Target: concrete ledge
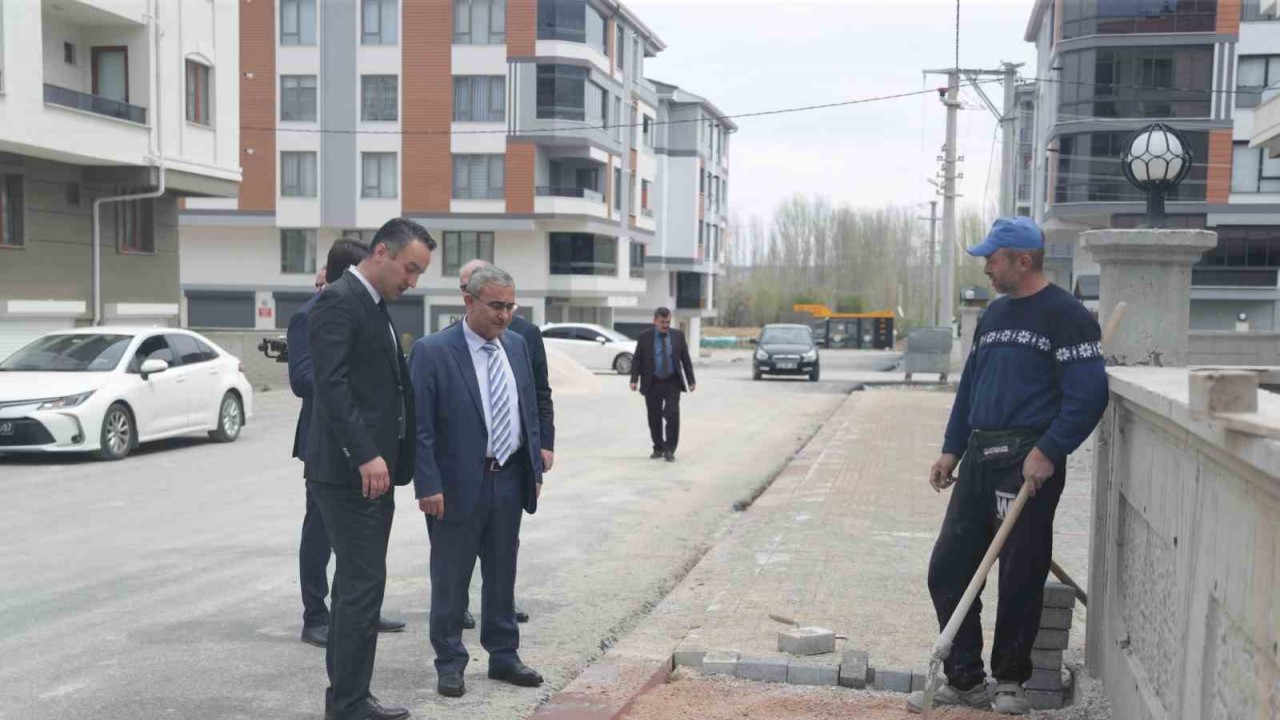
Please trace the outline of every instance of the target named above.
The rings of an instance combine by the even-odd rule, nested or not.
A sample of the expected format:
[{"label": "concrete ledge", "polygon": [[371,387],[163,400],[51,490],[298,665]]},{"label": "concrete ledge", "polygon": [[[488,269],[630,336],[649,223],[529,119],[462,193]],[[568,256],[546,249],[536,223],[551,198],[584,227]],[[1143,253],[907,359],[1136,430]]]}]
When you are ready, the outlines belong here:
[{"label": "concrete ledge", "polygon": [[738,659],[737,666],[737,677],[748,680],[784,683],[789,682],[790,673],[788,660],[784,658],[743,658]]}]

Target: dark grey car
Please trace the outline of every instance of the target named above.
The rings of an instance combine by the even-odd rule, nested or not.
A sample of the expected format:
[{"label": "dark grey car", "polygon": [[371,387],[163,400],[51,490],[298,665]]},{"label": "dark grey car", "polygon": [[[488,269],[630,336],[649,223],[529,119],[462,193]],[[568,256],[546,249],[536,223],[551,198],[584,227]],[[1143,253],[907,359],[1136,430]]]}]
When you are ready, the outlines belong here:
[{"label": "dark grey car", "polygon": [[760,380],[763,375],[807,375],[811,381],[818,381],[820,376],[819,351],[811,328],[805,325],[793,324],[771,324],[764,327],[759,338],[750,340],[756,347],[753,357],[753,380]]}]

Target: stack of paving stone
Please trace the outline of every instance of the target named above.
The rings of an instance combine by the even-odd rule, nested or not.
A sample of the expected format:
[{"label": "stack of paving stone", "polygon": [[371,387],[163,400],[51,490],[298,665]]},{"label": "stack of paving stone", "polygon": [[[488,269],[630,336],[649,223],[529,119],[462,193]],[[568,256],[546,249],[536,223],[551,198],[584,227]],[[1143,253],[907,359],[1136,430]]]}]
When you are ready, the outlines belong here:
[{"label": "stack of paving stone", "polygon": [[1062,707],[1070,690],[1069,679],[1064,681],[1063,652],[1068,645],[1076,597],[1072,587],[1056,582],[1048,582],[1045,587],[1040,629],[1032,653],[1033,675],[1025,685],[1027,698],[1034,709],[1056,709]]}]

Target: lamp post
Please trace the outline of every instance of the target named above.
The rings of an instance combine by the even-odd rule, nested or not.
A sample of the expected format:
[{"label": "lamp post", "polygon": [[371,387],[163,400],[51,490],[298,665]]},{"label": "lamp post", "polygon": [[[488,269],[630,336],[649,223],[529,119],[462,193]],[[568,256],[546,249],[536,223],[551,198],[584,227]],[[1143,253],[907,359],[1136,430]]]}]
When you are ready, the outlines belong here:
[{"label": "lamp post", "polygon": [[1138,130],[1128,142],[1122,160],[1123,173],[1129,182],[1147,195],[1147,226],[1151,228],[1164,228],[1168,219],[1165,213],[1165,195],[1182,181],[1190,170],[1193,159],[1186,137],[1177,130],[1161,123],[1155,123]]}]

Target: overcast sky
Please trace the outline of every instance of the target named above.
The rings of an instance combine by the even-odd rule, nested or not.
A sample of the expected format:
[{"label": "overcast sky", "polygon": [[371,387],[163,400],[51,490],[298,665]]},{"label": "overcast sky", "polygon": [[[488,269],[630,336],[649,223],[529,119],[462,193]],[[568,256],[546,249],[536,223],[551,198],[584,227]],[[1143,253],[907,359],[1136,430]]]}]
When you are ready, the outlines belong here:
[{"label": "overcast sky", "polygon": [[[946,85],[944,75],[922,80],[922,70],[953,65],[955,9],[954,0],[626,0],[628,5],[669,47],[646,64],[646,76],[683,87],[714,102],[726,115],[858,99]],[[925,181],[939,169],[935,160],[945,139],[945,113],[935,94],[840,108],[741,120],[732,141],[730,163],[730,209],[732,214],[768,216],[777,203],[795,193],[820,194],[860,207],[928,202],[935,191]],[[1033,76],[1035,46],[1022,40],[1033,0],[961,0],[960,62],[963,67],[998,68],[1001,61],[1027,62],[1021,73]],[[988,204],[996,203],[1000,155],[991,153],[995,121],[970,88],[960,96],[970,109],[960,112],[958,132],[964,204],[981,205],[989,174]],[[986,90],[994,102],[1001,102],[997,83]]]}]

